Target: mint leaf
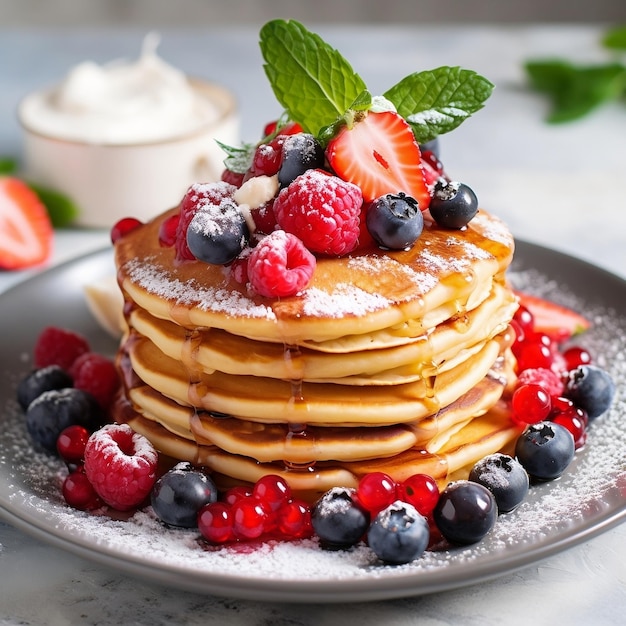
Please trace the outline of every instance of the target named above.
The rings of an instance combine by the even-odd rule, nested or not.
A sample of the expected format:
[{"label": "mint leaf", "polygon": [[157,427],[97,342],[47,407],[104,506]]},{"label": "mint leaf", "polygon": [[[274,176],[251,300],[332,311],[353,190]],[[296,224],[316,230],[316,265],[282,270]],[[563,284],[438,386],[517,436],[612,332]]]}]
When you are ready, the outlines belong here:
[{"label": "mint leaf", "polygon": [[36,193],[41,201],[44,205],[50,217],[53,227],[58,228],[66,227],[73,222],[79,213],[78,206],[68,197],[62,193],[48,188],[42,187],[37,184],[27,182],[28,186]]},{"label": "mint leaf", "polygon": [[457,67],[441,67],[433,70],[414,73],[406,77],[382,95],[394,104],[399,114],[403,116],[411,126],[419,143],[425,143],[444,133],[453,130],[472,114],[482,108],[494,89],[493,84],[475,72]]},{"label": "mint leaf", "polygon": [[626,50],[626,25],[619,26],[609,29],[605,34],[602,40],[603,46],[610,49],[621,50]]},{"label": "mint leaf", "polygon": [[547,119],[549,123],[561,123],[580,119],[604,103],[614,100],[623,95],[626,89],[626,67],[618,63],[589,66],[578,66],[563,59],[530,61],[525,64],[525,69],[532,87],[548,96],[552,107]]},{"label": "mint leaf", "polygon": [[263,26],[260,33],[260,48],[265,61],[264,69],[277,99],[292,119],[297,120],[306,132],[318,135],[320,129],[331,124],[345,113],[361,96],[366,89],[364,82],[340,53],[296,21],[272,20]]},{"label": "mint leaf", "polygon": [[233,147],[216,140],[221,149],[225,152],[227,156],[224,160],[225,167],[234,173],[243,174],[247,171],[251,164],[256,147],[255,145],[247,143],[237,147]]}]

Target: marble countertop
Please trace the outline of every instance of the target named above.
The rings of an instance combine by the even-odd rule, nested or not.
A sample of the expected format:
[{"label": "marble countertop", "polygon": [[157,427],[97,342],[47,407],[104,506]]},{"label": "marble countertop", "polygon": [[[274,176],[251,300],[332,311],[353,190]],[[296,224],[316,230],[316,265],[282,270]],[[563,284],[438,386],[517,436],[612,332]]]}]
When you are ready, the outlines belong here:
[{"label": "marble countertop", "polygon": [[[626,201],[621,184],[626,168],[626,107],[611,104],[580,122],[561,126],[545,125],[546,102],[525,89],[521,64],[526,58],[556,55],[592,63],[603,56],[598,46],[599,27],[541,25],[517,27],[319,27],[319,31],[349,59],[375,94],[414,70],[456,64],[477,70],[498,86],[486,108],[441,142],[447,171],[472,184],[483,206],[507,220],[515,236],[576,256],[626,279]],[[406,599],[357,604],[297,605],[228,599],[168,589],[96,564],[35,539],[0,521],[0,624],[197,624],[372,624],[517,623],[619,624],[626,611],[626,525],[619,526],[562,553],[495,580],[447,592]],[[145,33],[137,30],[46,31],[16,30],[0,32],[0,145],[0,154],[20,156],[21,138],[14,111],[20,98],[31,90],[58,81],[72,65],[89,58],[100,62],[137,55]],[[208,77],[232,88],[240,103],[243,139],[255,141],[264,123],[279,112],[262,72],[256,30],[244,28],[219,32],[208,28],[162,31],[161,56],[190,74]],[[54,265],[108,244],[107,231],[67,229],[55,233]],[[40,271],[0,273],[0,292]]]}]

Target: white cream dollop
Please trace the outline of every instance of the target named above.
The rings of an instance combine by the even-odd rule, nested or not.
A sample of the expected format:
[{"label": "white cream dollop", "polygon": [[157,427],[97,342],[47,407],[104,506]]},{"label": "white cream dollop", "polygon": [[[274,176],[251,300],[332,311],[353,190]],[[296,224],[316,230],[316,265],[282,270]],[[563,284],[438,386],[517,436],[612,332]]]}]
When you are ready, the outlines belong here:
[{"label": "white cream dollop", "polygon": [[102,66],[90,61],[83,62],[70,71],[63,82],[53,89],[33,93],[24,100],[20,109],[21,121],[30,130],[62,139],[104,144],[127,144],[162,141],[187,135],[215,121],[219,114],[214,104],[180,71],[162,60],[156,53],[159,36],[151,32],[145,39],[140,57],[134,62],[119,60]]}]

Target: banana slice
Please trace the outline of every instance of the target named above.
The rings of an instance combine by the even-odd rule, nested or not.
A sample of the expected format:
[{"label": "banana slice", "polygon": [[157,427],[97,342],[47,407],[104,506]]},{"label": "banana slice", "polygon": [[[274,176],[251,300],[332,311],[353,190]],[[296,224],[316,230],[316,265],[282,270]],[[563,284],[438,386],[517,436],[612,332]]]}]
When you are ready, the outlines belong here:
[{"label": "banana slice", "polygon": [[123,314],[123,297],[114,274],[101,278],[96,282],[91,283],[84,285],[84,291],[87,304],[90,311],[98,323],[113,337],[118,339],[121,338],[127,327]]}]

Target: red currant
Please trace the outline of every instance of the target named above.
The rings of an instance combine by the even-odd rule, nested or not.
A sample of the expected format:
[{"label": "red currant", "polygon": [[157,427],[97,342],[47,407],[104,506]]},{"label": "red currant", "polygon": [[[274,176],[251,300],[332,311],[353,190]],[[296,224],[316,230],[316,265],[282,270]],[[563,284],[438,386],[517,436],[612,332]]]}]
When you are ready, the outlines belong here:
[{"label": "red currant", "polygon": [[238,485],[227,490],[224,495],[224,502],[229,505],[232,505],[238,501],[243,498],[252,496],[252,487],[242,485]]},{"label": "red currant", "polygon": [[396,490],[396,483],[390,476],[382,472],[373,472],[365,475],[360,479],[357,489],[357,497],[362,506],[371,512],[376,513],[385,508],[397,499]]},{"label": "red currant", "polygon": [[312,529],[310,515],[310,508],[305,502],[297,499],[293,499],[283,505],[277,512],[277,530],[282,535],[289,538],[306,538],[312,535]]},{"label": "red currant", "polygon": [[277,475],[269,474],[262,477],[257,481],[252,490],[252,495],[268,504],[272,511],[276,511],[290,499],[291,495],[291,488],[284,479]]},{"label": "red currant", "polygon": [[514,315],[513,319],[519,326],[525,335],[530,334],[534,332],[534,317],[528,308],[520,304],[520,305]]},{"label": "red currant", "polygon": [[159,244],[163,247],[170,247],[175,244],[180,218],[180,212],[172,215],[162,222],[160,227],[158,236]]},{"label": "red currant", "polygon": [[110,236],[112,243],[114,244],[124,236],[133,230],[142,225],[141,221],[135,218],[127,217],[128,218],[123,218],[113,225],[111,229]]},{"label": "red currant", "polygon": [[398,489],[398,495],[399,499],[413,505],[421,515],[428,517],[432,512],[439,498],[439,489],[436,480],[427,474],[414,474],[400,483]]},{"label": "red currant", "polygon": [[249,497],[241,498],[232,505],[232,522],[233,534],[235,538],[245,540],[258,538],[267,531],[271,521],[271,508],[261,500],[251,496]]},{"label": "red currant", "polygon": [[213,543],[220,544],[233,540],[232,521],[232,514],[231,507],[224,502],[218,501],[206,505],[200,509],[198,516],[198,528],[202,536],[209,541]]},{"label": "red currant", "polygon": [[549,346],[533,338],[533,340],[527,339],[517,347],[514,353],[517,359],[518,369],[520,371],[527,369],[541,368],[552,369],[554,359],[552,351]]},{"label": "red currant", "polygon": [[84,452],[87,441],[89,439],[90,433],[87,429],[82,426],[75,424],[64,429],[58,436],[56,445],[58,454],[65,463],[70,464],[75,464],[82,463],[84,456]]},{"label": "red currant", "polygon": [[234,172],[228,169],[224,169],[221,176],[221,180],[230,184],[238,188],[241,187],[244,180],[244,174],[240,173]]},{"label": "red currant", "polygon": [[574,345],[563,352],[563,357],[565,361],[566,369],[569,371],[576,369],[580,365],[590,364],[592,360],[591,354],[585,349]]},{"label": "red currant", "polygon": [[549,415],[551,408],[551,401],[550,396],[541,385],[534,383],[527,383],[519,386],[514,392],[511,400],[512,416],[514,420],[519,423],[532,424],[545,420]]},{"label": "red currant", "polygon": [[81,467],[68,475],[63,482],[62,490],[63,496],[68,505],[76,509],[85,511],[92,510],[102,507],[104,504],[93,488],[84,471]]}]

